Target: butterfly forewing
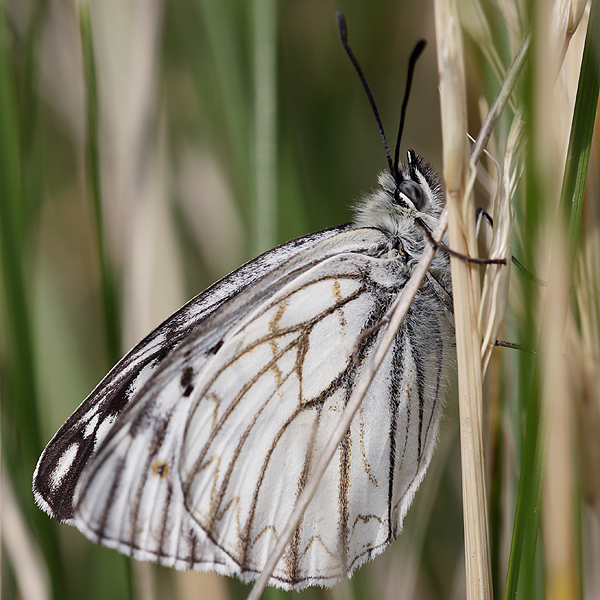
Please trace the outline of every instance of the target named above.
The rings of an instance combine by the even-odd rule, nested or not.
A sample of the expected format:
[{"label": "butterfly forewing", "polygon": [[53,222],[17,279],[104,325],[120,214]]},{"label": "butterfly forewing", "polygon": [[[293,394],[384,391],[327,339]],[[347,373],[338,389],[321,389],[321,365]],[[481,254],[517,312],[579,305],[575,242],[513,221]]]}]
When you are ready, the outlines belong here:
[{"label": "butterfly forewing", "polygon": [[[194,351],[198,369],[214,353],[227,329],[241,317],[249,304],[260,302],[262,295],[268,295],[274,287],[285,285],[286,277],[293,277],[295,273],[313,265],[303,256],[307,249],[348,230],[350,226],[339,226],[311,234],[284,244],[264,254],[233,272],[206,290],[175,313],[130,351],[110,372],[62,426],[41,455],[33,477],[33,488],[37,503],[48,514],[66,522],[73,518],[72,501],[81,472],[91,455],[99,446],[112,425],[132,398],[136,398],[144,385],[162,370],[166,360],[182,342],[197,334],[198,338]],[[219,327],[206,327],[202,326],[217,309],[244,295],[240,310],[221,311]],[[324,257],[317,249],[313,257],[316,263]],[[278,268],[282,265],[288,266],[283,274]],[[335,244],[331,244],[327,251],[335,251]],[[250,287],[252,292],[243,294]]]}]

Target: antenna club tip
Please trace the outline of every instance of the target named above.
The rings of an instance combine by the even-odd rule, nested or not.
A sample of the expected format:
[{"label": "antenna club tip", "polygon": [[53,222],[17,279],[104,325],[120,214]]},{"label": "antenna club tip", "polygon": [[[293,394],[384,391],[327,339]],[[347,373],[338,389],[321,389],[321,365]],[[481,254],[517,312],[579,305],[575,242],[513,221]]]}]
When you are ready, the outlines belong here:
[{"label": "antenna club tip", "polygon": [[417,43],[412,53],[411,59],[412,58],[414,57],[414,60],[418,59],[424,50],[428,42],[424,39],[420,39]]},{"label": "antenna club tip", "polygon": [[346,20],[344,14],[340,11],[336,11],[336,18],[340,37],[344,42],[347,41],[347,29]]}]

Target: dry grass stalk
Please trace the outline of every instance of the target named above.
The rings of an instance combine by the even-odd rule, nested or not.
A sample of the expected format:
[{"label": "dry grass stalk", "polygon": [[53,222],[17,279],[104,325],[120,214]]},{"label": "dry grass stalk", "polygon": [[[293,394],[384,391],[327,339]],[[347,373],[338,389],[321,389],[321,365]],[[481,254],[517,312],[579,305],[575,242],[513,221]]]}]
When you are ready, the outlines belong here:
[{"label": "dry grass stalk", "polygon": [[[481,339],[478,326],[478,315],[480,299],[479,274],[477,267],[462,260],[451,258],[458,371],[465,543],[467,599],[487,599],[492,597],[492,593],[483,438],[482,380],[481,363]],[[469,171],[468,153],[465,133],[467,129],[465,76],[462,37],[456,4],[453,0],[435,0],[435,15],[444,155],[444,176],[449,214],[450,242],[453,249],[468,256],[478,256],[473,216],[474,210],[471,189],[475,176],[474,170]]]},{"label": "dry grass stalk", "polygon": [[51,596],[49,575],[38,545],[26,522],[14,496],[11,483],[6,475],[6,470],[3,465],[1,484],[2,526],[2,543],[6,551],[6,557],[11,564],[19,593],[23,600],[49,600]]}]

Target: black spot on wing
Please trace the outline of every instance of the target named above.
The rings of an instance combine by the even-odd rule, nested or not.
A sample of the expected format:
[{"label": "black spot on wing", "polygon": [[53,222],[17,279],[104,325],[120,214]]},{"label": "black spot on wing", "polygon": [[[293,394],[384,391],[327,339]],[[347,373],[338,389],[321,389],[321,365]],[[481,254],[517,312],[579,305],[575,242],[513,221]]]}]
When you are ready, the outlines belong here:
[{"label": "black spot on wing", "polygon": [[217,353],[223,345],[223,340],[219,340],[217,343],[208,350],[208,354],[209,354],[213,355]]},{"label": "black spot on wing", "polygon": [[186,367],[181,376],[180,385],[183,390],[183,397],[189,397],[194,389],[194,383],[193,385],[194,377],[194,372],[192,367]]}]

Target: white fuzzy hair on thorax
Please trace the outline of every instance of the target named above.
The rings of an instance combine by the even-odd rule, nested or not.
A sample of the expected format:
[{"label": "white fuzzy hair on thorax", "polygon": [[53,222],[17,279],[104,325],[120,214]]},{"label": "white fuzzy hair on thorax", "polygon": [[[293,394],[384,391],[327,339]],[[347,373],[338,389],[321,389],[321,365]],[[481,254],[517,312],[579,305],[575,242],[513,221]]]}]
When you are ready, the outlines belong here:
[{"label": "white fuzzy hair on thorax", "polygon": [[[418,210],[406,196],[402,195],[403,204],[396,203],[395,196],[397,184],[389,170],[380,173],[378,179],[379,187],[371,193],[365,195],[356,203],[354,223],[355,227],[372,227],[380,230],[394,238],[401,240],[405,250],[411,259],[418,259],[423,251],[425,241],[423,232],[415,225],[415,218],[420,218],[432,231],[436,226],[444,204],[444,199],[441,186],[432,168],[419,157],[413,154],[411,163],[402,163],[399,168],[402,179],[411,181],[419,185],[423,193],[423,206]],[[434,265],[440,260],[436,257]]]}]

